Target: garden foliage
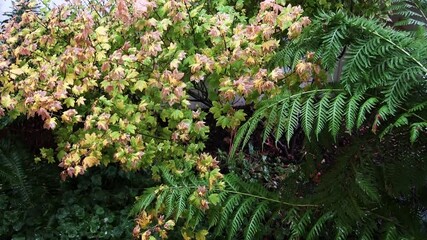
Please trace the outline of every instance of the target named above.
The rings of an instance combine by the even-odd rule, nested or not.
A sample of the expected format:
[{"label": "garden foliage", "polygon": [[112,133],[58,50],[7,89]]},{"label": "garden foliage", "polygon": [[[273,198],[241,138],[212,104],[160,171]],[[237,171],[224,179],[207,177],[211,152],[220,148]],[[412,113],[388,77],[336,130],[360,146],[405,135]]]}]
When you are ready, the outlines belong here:
[{"label": "garden foliage", "polygon": [[[287,5],[281,0],[250,1],[138,0],[79,1],[51,9],[47,6],[35,12],[30,9],[4,23],[0,35],[0,117],[2,127],[23,117],[40,119],[55,138],[53,147],[41,148],[35,160],[59,164],[62,180],[73,181],[76,176],[89,174],[99,166],[116,164],[126,171],[133,171],[156,182],[147,184],[130,212],[136,216],[133,236],[144,239],[172,238],[197,239],[215,238],[222,239],[275,237],[279,239],[416,239],[425,233],[425,182],[427,175],[424,133],[427,128],[425,78],[426,74],[425,1],[397,1],[389,11],[403,19],[393,28],[382,21],[353,16],[342,11],[320,14],[311,20],[302,16],[302,7]],[[97,231],[111,232],[104,238],[123,236],[127,223],[117,229],[101,228],[101,218],[112,225],[126,218],[121,214],[110,218],[110,210],[100,205],[94,209],[87,208],[87,199],[77,197],[87,192],[79,187],[69,193],[71,199],[60,201],[64,208],[53,215],[59,230],[72,237],[100,237]],[[11,188],[20,193],[24,202],[30,200],[27,177],[19,168],[20,152],[11,152],[0,156],[5,169],[0,172]],[[210,131],[220,127],[227,133],[230,153],[204,152]],[[96,186],[90,194],[105,205],[107,193],[96,195],[104,180],[93,175],[90,184]],[[79,218],[83,223],[70,232],[69,225]],[[408,24],[418,31],[404,31],[396,29]]]},{"label": "garden foliage", "polygon": [[0,235],[2,239],[82,239],[86,238],[93,239],[131,239],[134,225],[134,217],[129,215],[130,210],[136,196],[142,193],[142,187],[153,185],[151,180],[139,173],[122,171],[118,166],[111,165],[107,167],[95,168],[90,169],[84,176],[64,182],[58,182],[60,169],[48,163],[35,163],[31,153],[14,137],[9,137],[0,141],[0,165],[2,170],[0,176]]},{"label": "garden foliage", "polygon": [[0,37],[0,79],[1,83],[0,116],[13,120],[20,116],[41,118],[45,128],[54,131],[56,148],[43,148],[37,161],[59,162],[59,166],[63,168],[62,180],[84,174],[90,167],[118,162],[126,170],[146,169],[154,179],[160,181],[164,171],[179,180],[195,175],[201,180],[205,180],[208,194],[201,196],[193,189],[195,195],[194,206],[201,210],[207,209],[210,192],[224,188],[223,175],[219,172],[218,163],[211,155],[202,152],[207,134],[209,130],[204,121],[207,110],[190,108],[190,100],[197,100],[201,107],[208,107],[213,114],[217,125],[234,132],[245,118],[245,113],[233,107],[233,102],[241,98],[248,104],[280,91],[281,80],[284,76],[282,68],[267,70],[267,63],[279,45],[282,33],[287,30],[290,38],[298,37],[303,27],[310,23],[308,17],[301,17],[302,9],[270,1],[261,2],[258,13],[248,16],[240,4],[226,1],[171,1],[119,0],[115,1],[105,1],[103,5],[78,1],[52,9],[40,8],[40,15],[30,10],[4,24]]}]

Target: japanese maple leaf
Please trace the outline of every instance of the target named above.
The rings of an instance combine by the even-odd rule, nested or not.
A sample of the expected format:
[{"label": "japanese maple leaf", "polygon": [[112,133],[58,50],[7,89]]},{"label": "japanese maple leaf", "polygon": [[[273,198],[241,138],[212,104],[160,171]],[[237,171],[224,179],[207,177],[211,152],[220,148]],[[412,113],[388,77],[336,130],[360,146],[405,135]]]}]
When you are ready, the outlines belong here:
[{"label": "japanese maple leaf", "polygon": [[145,13],[150,9],[148,8],[152,8],[156,7],[156,4],[153,2],[152,2],[145,0],[135,0],[134,7],[135,13],[136,15],[140,15]]}]

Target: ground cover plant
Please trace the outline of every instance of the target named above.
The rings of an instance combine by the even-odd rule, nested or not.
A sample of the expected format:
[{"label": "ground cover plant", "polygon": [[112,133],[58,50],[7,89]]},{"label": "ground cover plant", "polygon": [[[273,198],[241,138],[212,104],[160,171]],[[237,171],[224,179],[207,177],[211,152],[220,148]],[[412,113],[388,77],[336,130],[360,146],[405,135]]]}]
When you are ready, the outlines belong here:
[{"label": "ground cover plant", "polygon": [[[421,239],[425,234],[426,154],[424,134],[427,126],[425,77],[427,45],[425,31],[427,3],[423,1],[396,1],[372,8],[376,19],[357,16],[342,9],[307,17],[300,6],[287,5],[284,1],[224,1],[107,0],[103,1],[78,1],[53,8],[24,0],[3,24],[0,36],[0,117],[4,144],[18,151],[2,152],[1,191],[12,195],[1,195],[4,214],[26,216],[26,223],[14,217],[0,229],[5,236],[36,238],[107,238],[176,239],[379,239]],[[46,212],[40,213],[24,203],[33,202],[34,191],[59,196],[48,205]],[[31,184],[31,178],[59,181],[63,183],[39,189]],[[23,137],[24,146],[10,143],[17,135]],[[397,23],[383,21],[387,15],[402,19]],[[350,4],[358,15],[365,4]],[[14,206],[11,202],[14,197],[21,199],[22,205]],[[38,164],[21,164],[32,157]],[[331,1],[328,6],[337,5],[339,1]],[[37,138],[49,140],[31,142]],[[41,231],[47,225],[51,231]]]}]

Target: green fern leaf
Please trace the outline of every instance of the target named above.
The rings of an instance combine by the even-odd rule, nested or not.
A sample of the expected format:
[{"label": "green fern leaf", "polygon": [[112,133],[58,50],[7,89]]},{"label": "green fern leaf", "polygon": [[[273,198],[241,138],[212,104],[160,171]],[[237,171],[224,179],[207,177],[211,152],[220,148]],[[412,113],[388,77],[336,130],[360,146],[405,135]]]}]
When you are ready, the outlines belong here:
[{"label": "green fern leaf", "polygon": [[419,122],[417,123],[413,123],[411,126],[410,135],[410,139],[411,143],[414,143],[418,138],[420,134],[420,131],[426,131],[427,127],[427,122]]},{"label": "green fern leaf", "polygon": [[260,230],[261,226],[260,225],[266,214],[268,210],[268,202],[266,201],[262,201],[261,203],[257,203],[257,207],[256,208],[253,212],[246,229],[244,237],[245,240],[250,240],[254,239],[256,233]]},{"label": "green fern leaf", "polygon": [[277,106],[274,106],[270,111],[270,113],[268,117],[265,122],[265,125],[262,139],[262,143],[264,144],[266,140],[271,133],[275,124],[277,123]]},{"label": "green fern leaf", "polygon": [[251,136],[251,135],[255,130],[263,116],[263,111],[259,112],[258,113],[258,114],[253,116],[248,122],[249,122],[249,126],[247,130],[248,131],[244,133],[245,135],[245,137],[242,144],[242,149],[248,142]]},{"label": "green fern leaf", "polygon": [[27,151],[22,145],[17,142],[13,142],[11,139],[5,138],[0,141],[0,166],[3,170],[3,174],[0,177],[6,175],[8,176],[3,177],[6,183],[14,189],[18,191],[23,201],[28,205],[32,205],[31,196],[32,195],[31,188],[27,178],[27,174],[24,169],[24,161],[29,159],[31,157]]},{"label": "green fern leaf", "polygon": [[317,118],[315,131],[317,139],[319,135],[325,126],[327,122],[328,117],[329,99],[329,93],[325,93],[321,98],[321,99],[318,103],[316,108],[317,110]]},{"label": "green fern leaf", "polygon": [[356,173],[356,177],[355,179],[356,183],[363,192],[372,200],[376,202],[377,202],[380,200],[380,196],[377,189],[376,188],[373,183],[374,181],[367,179],[368,178],[361,173],[359,172]]},{"label": "green fern leaf", "polygon": [[397,127],[398,128],[409,124],[409,122],[408,117],[411,115],[406,113],[404,114],[402,114],[393,124],[389,124],[381,133],[379,136],[381,140],[382,139],[383,139],[385,135],[386,135],[391,132],[393,128]]},{"label": "green fern leaf", "polygon": [[175,209],[175,205],[179,192],[174,188],[172,188],[169,192],[169,193],[166,197],[166,207],[165,205],[166,211],[166,218],[169,218],[172,214]]},{"label": "green fern leaf", "polygon": [[337,58],[341,52],[343,48],[342,41],[344,39],[344,35],[346,35],[346,30],[345,25],[339,25],[341,26],[335,28],[324,36],[323,35],[323,39],[324,49],[328,49],[324,52],[322,64],[326,69],[333,69],[336,62],[337,62]]},{"label": "green fern leaf", "polygon": [[159,168],[163,178],[169,186],[174,186],[174,187],[178,186],[178,184],[175,180],[173,176],[169,173],[169,170],[163,167],[161,167]]},{"label": "green fern leaf", "polygon": [[331,107],[329,113],[329,120],[330,124],[329,126],[329,130],[334,138],[335,139],[340,129],[342,121],[342,117],[344,112],[345,102],[345,94],[341,93],[337,96],[336,96],[331,105]]},{"label": "green fern leaf", "polygon": [[317,237],[322,233],[322,230],[325,226],[327,221],[328,221],[333,218],[334,214],[331,212],[327,212],[320,217],[314,225],[309,232],[307,236],[307,240],[313,240]]},{"label": "green fern leaf", "polygon": [[301,107],[300,103],[299,98],[297,98],[293,100],[290,111],[289,115],[289,119],[287,122],[286,133],[286,137],[288,145],[289,145],[291,139],[294,133],[294,132],[298,126],[300,114],[301,112]]},{"label": "green fern leaf", "polygon": [[246,214],[248,214],[255,200],[254,198],[246,198],[240,206],[235,213],[233,218],[231,222],[231,229],[228,230],[228,239],[233,239],[235,236],[238,230],[242,228],[244,222],[244,218]]},{"label": "green fern leaf", "polygon": [[421,111],[427,107],[427,101],[417,104],[408,110],[409,113],[418,112],[416,111]]},{"label": "green fern leaf", "polygon": [[360,101],[364,98],[363,97],[362,95],[355,95],[351,97],[347,105],[346,114],[345,119],[346,117],[346,129],[350,132],[352,131],[354,127],[356,122],[356,118]]},{"label": "green fern leaf", "polygon": [[350,231],[347,227],[342,225],[338,225],[337,227],[337,231],[335,239],[338,240],[346,240],[349,238],[347,238],[350,232]]},{"label": "green fern leaf", "polygon": [[397,78],[392,81],[388,88],[385,92],[386,99],[385,100],[392,112],[397,106],[399,106],[409,93],[412,88],[417,82],[423,71],[417,66],[406,68],[399,74]]},{"label": "green fern leaf", "polygon": [[367,53],[371,52],[370,49],[375,49],[379,47],[381,42],[378,38],[372,38],[367,41],[357,40],[357,43],[352,45],[348,50],[345,58],[346,60],[343,70],[342,82],[346,87],[347,90],[351,84],[356,82],[361,79],[364,74],[367,71],[365,70],[370,68],[371,64],[370,57],[373,56]]},{"label": "green fern leaf", "polygon": [[229,219],[234,210],[239,204],[242,198],[240,195],[232,195],[225,203],[223,208],[221,212],[222,212],[222,214],[217,227],[215,231],[215,235],[217,236],[221,235],[221,234],[226,226],[227,226]]},{"label": "green fern leaf", "polygon": [[194,231],[199,224],[205,217],[204,212],[192,205],[189,205],[189,212],[188,217],[186,223],[187,226],[192,226],[193,230]]},{"label": "green fern leaf", "polygon": [[176,212],[175,219],[175,221],[178,221],[178,219],[182,214],[186,208],[187,204],[187,200],[189,195],[191,192],[189,188],[185,188],[180,191],[179,190],[179,195]]},{"label": "green fern leaf", "polygon": [[[249,127],[250,122],[248,122],[252,119],[250,119],[240,127],[239,128],[236,134],[233,145],[231,151],[230,158],[234,158],[233,157],[238,148],[242,142]],[[243,147],[242,148],[243,150]]]},{"label": "green fern leaf", "polygon": [[166,196],[167,196],[169,191],[167,190],[166,190],[162,192],[157,196],[155,207],[155,211],[158,212],[164,204],[165,202],[164,203]]},{"label": "green fern leaf", "polygon": [[357,128],[360,128],[365,121],[366,119],[366,115],[373,109],[375,105],[378,101],[378,99],[374,97],[371,97],[362,104],[360,108],[357,120]]},{"label": "green fern leaf", "polygon": [[220,193],[219,194],[219,199],[220,199],[219,203],[217,207],[219,209],[212,211],[210,211],[210,215],[208,219],[209,221],[209,228],[212,228],[217,225],[221,217],[222,213],[220,208],[218,207],[222,206],[222,203],[226,201],[228,196],[229,196],[228,192],[224,191]]},{"label": "green fern leaf", "polygon": [[287,121],[289,121],[288,117],[289,106],[289,102],[287,101],[282,104],[280,111],[279,119],[277,124],[275,136],[275,141],[276,145],[281,138],[285,132],[286,126]]},{"label": "green fern leaf", "polygon": [[304,214],[301,218],[298,223],[293,230],[294,230],[292,233],[291,238],[296,239],[305,235],[306,229],[308,225],[309,225],[311,221],[312,213],[310,210],[306,210]]},{"label": "green fern leaf", "polygon": [[392,226],[389,226],[386,232],[386,234],[384,238],[386,240],[398,240],[398,234],[395,226],[394,225],[390,225]]},{"label": "green fern leaf", "polygon": [[295,208],[291,208],[287,213],[286,219],[289,224],[289,229],[291,233],[291,239],[296,239],[294,238],[302,237],[302,233],[299,232],[298,225],[298,220],[299,216],[296,209]]},{"label": "green fern leaf", "polygon": [[135,215],[138,214],[144,210],[148,208],[149,205],[153,202],[156,197],[156,193],[154,192],[158,189],[155,187],[151,188],[149,188],[145,190],[142,196],[138,197],[138,198],[131,211],[131,214]]},{"label": "green fern leaf", "polygon": [[316,109],[314,103],[314,97],[312,94],[305,103],[302,110],[301,123],[302,121],[302,127],[308,140],[310,140],[311,133],[313,129],[314,118]]}]

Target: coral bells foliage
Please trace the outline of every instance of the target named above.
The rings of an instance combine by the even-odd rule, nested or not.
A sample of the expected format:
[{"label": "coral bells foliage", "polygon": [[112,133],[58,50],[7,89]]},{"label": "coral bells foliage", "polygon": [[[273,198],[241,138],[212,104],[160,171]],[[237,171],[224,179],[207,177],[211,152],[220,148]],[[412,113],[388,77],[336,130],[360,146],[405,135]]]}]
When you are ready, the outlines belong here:
[{"label": "coral bells foliage", "polygon": [[[216,161],[202,153],[208,128],[203,120],[207,111],[190,109],[189,90],[201,83],[208,87],[210,101],[215,101],[217,107],[227,106],[238,97],[243,97],[249,102],[256,100],[262,95],[272,95],[280,86],[280,80],[284,77],[282,69],[266,70],[266,63],[279,45],[279,38],[282,32],[289,29],[289,37],[295,37],[310,20],[300,17],[302,10],[298,7],[284,6],[271,0],[261,2],[258,13],[254,16],[245,16],[246,10],[227,5],[227,1],[206,1],[127,0],[107,1],[102,5],[75,0],[71,4],[44,11],[40,14],[29,12],[24,13],[20,22],[10,21],[3,25],[0,37],[0,67],[1,95],[0,116],[8,115],[13,118],[23,115],[42,118],[45,128],[53,130],[56,135],[57,149],[42,149],[40,157],[52,161],[58,160],[64,169],[62,177],[76,176],[95,165],[119,162],[126,169],[151,169],[154,178],[159,178],[159,166],[167,166],[170,172],[177,175],[189,174],[193,168],[203,176],[217,168]],[[237,113],[238,119],[222,127],[237,127],[244,118],[241,112],[229,107],[222,113],[230,117]]]}]

